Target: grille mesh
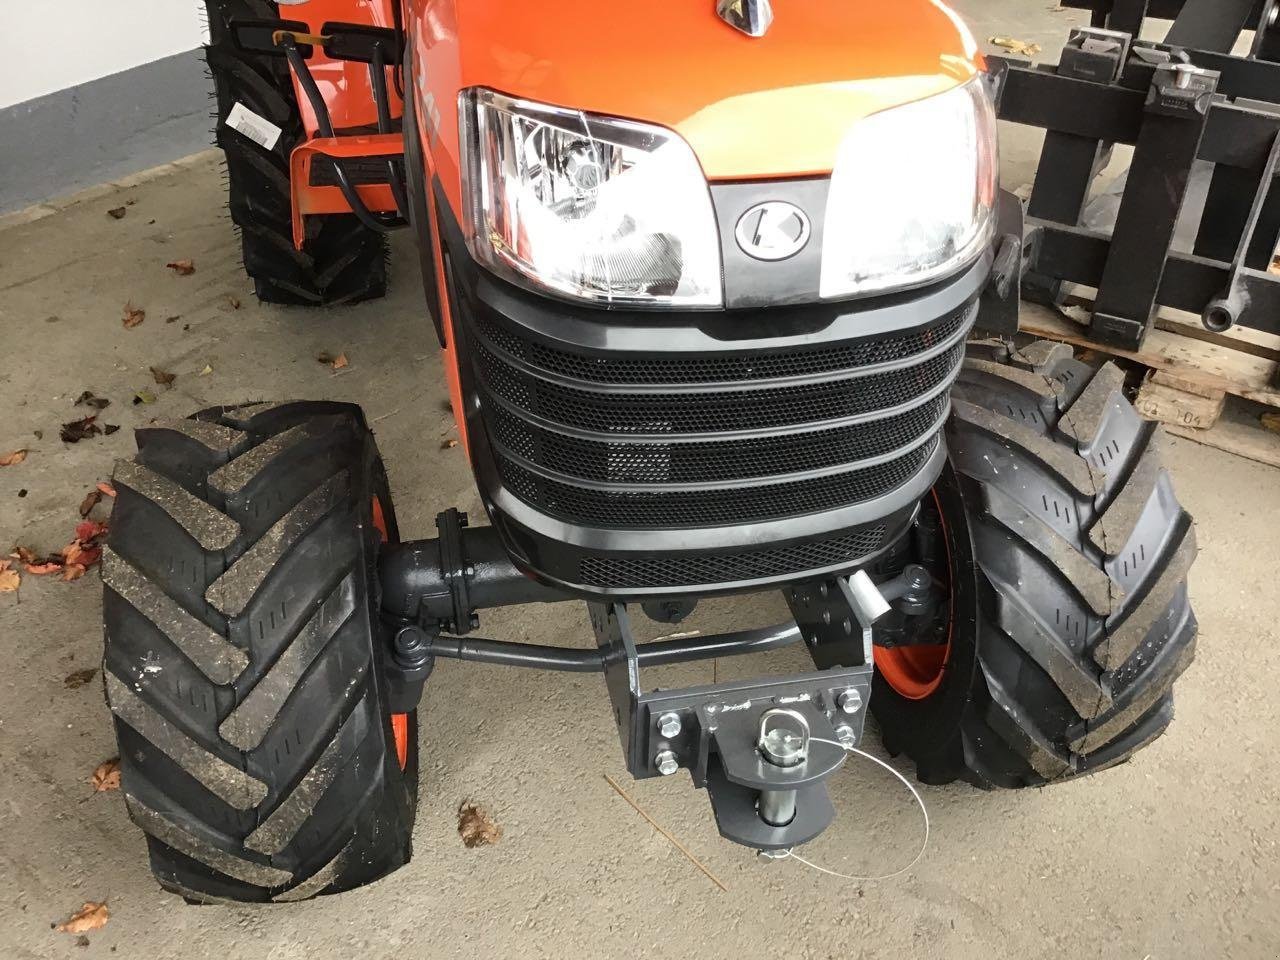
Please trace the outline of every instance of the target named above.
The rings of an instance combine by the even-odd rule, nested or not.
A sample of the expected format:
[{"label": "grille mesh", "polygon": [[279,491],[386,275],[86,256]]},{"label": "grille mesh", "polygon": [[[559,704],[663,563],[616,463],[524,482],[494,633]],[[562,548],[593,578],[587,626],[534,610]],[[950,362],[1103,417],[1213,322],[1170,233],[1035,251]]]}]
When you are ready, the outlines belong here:
[{"label": "grille mesh", "polygon": [[[971,305],[909,332],[782,350],[726,346],[716,354],[591,353],[546,345],[507,320],[480,311],[466,322],[475,387],[499,478],[509,492],[544,515],[575,525],[610,530],[666,530],[737,526],[832,511],[888,495],[918,475],[938,447],[952,382],[964,357],[963,337],[977,310]],[[674,551],[665,555],[640,557],[585,551],[577,562],[580,584],[605,589],[659,589],[778,578],[854,563],[882,546],[884,519],[821,540],[729,552]]]},{"label": "grille mesh", "polygon": [[654,435],[734,432],[835,420],[889,409],[910,403],[942,385],[959,365],[965,348],[962,342],[943,353],[914,366],[850,380],[845,379],[767,389],[690,393],[611,394],[587,391],[535,378],[502,363],[500,359],[481,345],[477,352],[483,378],[488,388],[517,409],[529,411],[550,422],[606,434]]},{"label": "grille mesh", "polygon": [[536,426],[497,406],[490,411],[489,423],[498,444],[527,461],[557,472],[596,482],[619,483],[683,483],[741,479],[827,468],[882,456],[927,433],[939,422],[947,407],[947,397],[943,395],[896,416],[845,427],[738,440],[678,442],[601,442],[562,434]]},{"label": "grille mesh", "polygon": [[782,548],[737,553],[645,558],[587,557],[580,564],[581,583],[605,588],[647,588],[724,583],[781,577],[797,571],[816,570],[850,563],[876,550],[884,539],[884,527],[876,526],[841,537],[806,542]]},{"label": "grille mesh", "polygon": [[477,319],[477,328],[486,340],[511,356],[555,375],[596,383],[655,384],[720,383],[794,377],[849,370],[902,360],[925,352],[955,336],[970,317],[968,308],[957,311],[933,325],[884,339],[862,340],[837,346],[780,352],[697,356],[627,358],[616,356],[599,357],[566,352],[513,334],[482,316]]},{"label": "grille mesh", "polygon": [[502,473],[513,493],[552,516],[592,526],[615,529],[686,527],[756,522],[825,511],[863,502],[899,487],[921,469],[938,442],[936,438],[902,456],[876,466],[794,482],[695,490],[655,491],[589,489],[542,478],[510,460],[501,462]]}]

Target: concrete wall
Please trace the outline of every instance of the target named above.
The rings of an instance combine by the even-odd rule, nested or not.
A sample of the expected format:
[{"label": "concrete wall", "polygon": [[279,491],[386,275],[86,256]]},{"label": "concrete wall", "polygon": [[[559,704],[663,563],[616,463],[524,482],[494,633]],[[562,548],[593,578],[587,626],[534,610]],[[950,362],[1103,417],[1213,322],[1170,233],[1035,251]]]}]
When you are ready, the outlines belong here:
[{"label": "concrete wall", "polygon": [[[6,40],[0,67],[0,213],[18,209],[191,154],[211,144],[210,90],[198,49],[205,39],[204,9],[199,0],[61,0],[53,5],[41,0],[0,0],[0,37]],[[48,34],[58,30],[56,44]]]},{"label": "concrete wall", "polygon": [[[11,106],[195,48],[204,41],[203,5],[196,0],[60,0],[55,5],[43,0],[3,0],[0,4],[0,37],[6,38],[4,57],[0,57],[0,108]],[[56,47],[49,42],[48,33],[57,30]]]}]

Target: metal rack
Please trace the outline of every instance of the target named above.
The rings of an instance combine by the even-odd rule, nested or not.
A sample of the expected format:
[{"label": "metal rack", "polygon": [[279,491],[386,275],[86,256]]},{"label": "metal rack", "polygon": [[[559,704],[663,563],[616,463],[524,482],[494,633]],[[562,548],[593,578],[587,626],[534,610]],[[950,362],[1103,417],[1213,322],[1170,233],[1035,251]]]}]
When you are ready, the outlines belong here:
[{"label": "metal rack", "polygon": [[[1208,330],[1220,332],[1237,325],[1280,334],[1280,277],[1267,272],[1280,237],[1280,189],[1275,182],[1280,149],[1280,0],[1065,0],[1064,6],[1093,10],[1093,26],[1073,30],[1058,65],[1038,66],[1011,58],[990,58],[999,83],[1000,118],[1048,130],[1027,212],[1023,297],[1037,302],[1061,304],[1066,283],[1082,284],[1097,289],[1089,335],[1100,344],[1133,351],[1142,347],[1160,306],[1196,313]],[[1113,229],[1107,233],[1082,224],[1093,183],[1107,163],[1115,143],[1134,146],[1132,165]],[[1208,196],[1191,253],[1170,247],[1196,162],[1213,164]],[[1175,19],[1166,39],[1158,43],[1136,39],[1147,16]],[[1230,54],[1243,29],[1261,25],[1249,56]]]}]

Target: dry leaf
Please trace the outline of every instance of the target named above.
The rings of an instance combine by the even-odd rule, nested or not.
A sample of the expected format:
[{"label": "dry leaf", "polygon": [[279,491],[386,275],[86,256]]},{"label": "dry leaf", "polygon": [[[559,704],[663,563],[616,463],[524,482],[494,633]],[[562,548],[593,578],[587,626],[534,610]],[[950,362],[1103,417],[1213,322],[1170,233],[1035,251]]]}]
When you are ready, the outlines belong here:
[{"label": "dry leaf", "polygon": [[108,436],[112,435],[120,429],[120,425],[104,424],[103,433]]},{"label": "dry leaf", "polygon": [[168,372],[153,366],[149,368],[156,383],[160,385],[171,385],[176,378],[176,374]]},{"label": "dry leaf", "polygon": [[322,364],[331,365],[335,359],[334,355],[331,354],[326,351],[322,351],[316,355],[316,361]]},{"label": "dry leaf", "polygon": [[81,934],[102,928],[108,921],[110,917],[106,902],[85,902],[81,909],[66,920],[55,927],[56,931],[76,934]]},{"label": "dry leaf", "polygon": [[173,270],[179,276],[189,276],[195,272],[195,267],[193,259],[184,259],[173,261],[166,264],[166,267]]},{"label": "dry leaf", "polygon": [[84,520],[76,526],[75,539],[57,554],[40,560],[33,557],[33,561],[25,564],[26,571],[34,575],[44,575],[61,572],[63,581],[67,582],[80,579],[88,569],[101,559],[101,542],[108,530],[107,524],[92,520]]},{"label": "dry leaf", "polygon": [[0,593],[4,593],[13,592],[17,590],[20,584],[20,577],[17,571],[12,569],[12,561],[5,559],[0,559]]},{"label": "dry leaf", "polygon": [[199,376],[205,376],[209,375],[213,372],[213,368],[209,364],[205,364],[207,365],[200,371]]},{"label": "dry leaf", "polygon": [[991,37],[988,42],[1018,56],[1033,57],[1040,53],[1042,48],[1038,43],[1024,41],[1007,37]]},{"label": "dry leaf", "polygon": [[144,389],[135,393],[133,400],[133,405],[144,404],[150,404],[156,402],[156,396],[148,390]]},{"label": "dry leaf", "polygon": [[1261,415],[1260,421],[1263,428],[1271,432],[1280,433],[1280,414],[1270,413],[1266,413]]},{"label": "dry leaf", "polygon": [[21,463],[27,458],[28,449],[19,449],[0,455],[0,467],[13,466]]},{"label": "dry leaf", "polygon": [[331,363],[332,368],[336,370],[344,368],[348,366],[349,362],[345,353],[340,353]]},{"label": "dry leaf", "polygon": [[93,772],[91,780],[95,792],[105,792],[119,789],[121,784],[120,757],[113,757],[100,764]]},{"label": "dry leaf", "polygon": [[145,319],[145,310],[133,307],[132,303],[127,303],[123,310],[123,326],[127,329],[131,329],[142,323]]},{"label": "dry leaf", "polygon": [[105,522],[90,520],[84,520],[76,525],[75,530],[76,540],[83,544],[95,543],[107,535],[110,526]]},{"label": "dry leaf", "polygon": [[107,211],[107,214],[112,218],[118,220],[122,219],[126,216],[127,208],[123,206],[120,207],[112,208]]},{"label": "dry leaf", "polygon": [[74,405],[84,405],[99,410],[103,409],[109,405],[111,401],[106,398],[96,396],[92,391],[86,390],[77,398]]},{"label": "dry leaf", "polygon": [[97,504],[102,500],[103,492],[95,487],[86,494],[79,507],[79,513],[82,518],[86,518]]},{"label": "dry leaf", "polygon": [[33,551],[26,547],[21,545],[15,545],[13,552],[9,553],[10,558],[19,560],[24,563],[32,563],[37,562],[38,558],[37,554]]},{"label": "dry leaf", "polygon": [[458,813],[458,832],[465,846],[469,848],[497,843],[502,835],[502,830],[484,810],[472,803],[464,802],[460,807]]},{"label": "dry leaf", "polygon": [[181,315],[173,315],[165,318],[165,323],[174,323],[181,318]]},{"label": "dry leaf", "polygon": [[64,685],[69,689],[78,689],[90,683],[97,674],[97,668],[87,668],[81,670],[75,671],[64,678]]},{"label": "dry leaf", "polygon": [[63,441],[69,443],[74,443],[86,438],[99,434],[101,429],[96,422],[96,415],[91,415],[77,421],[72,421],[62,424],[60,431],[60,436]]},{"label": "dry leaf", "polygon": [[228,297],[229,304],[233,310],[238,310],[241,305],[240,299],[233,295]]},{"label": "dry leaf", "polygon": [[110,483],[104,482],[99,482],[96,487],[96,489],[106,496],[113,498],[117,496],[115,489]]},{"label": "dry leaf", "polygon": [[451,449],[457,446],[459,442],[456,438],[451,438],[441,443],[441,449]]}]

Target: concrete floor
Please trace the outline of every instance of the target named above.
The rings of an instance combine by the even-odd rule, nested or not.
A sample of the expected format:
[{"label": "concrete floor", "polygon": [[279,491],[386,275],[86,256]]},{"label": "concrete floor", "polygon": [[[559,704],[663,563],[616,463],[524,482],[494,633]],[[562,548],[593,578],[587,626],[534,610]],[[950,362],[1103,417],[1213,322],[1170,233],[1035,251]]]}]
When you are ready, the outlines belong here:
[{"label": "concrete floor", "polygon": [[[0,792],[0,957],[252,958],[669,956],[917,957],[1273,957],[1280,955],[1279,766],[1275,753],[1280,606],[1272,565],[1280,555],[1280,485],[1270,469],[1183,441],[1170,441],[1169,459],[1182,499],[1198,520],[1202,554],[1191,583],[1202,630],[1198,660],[1179,685],[1178,718],[1169,733],[1133,762],[1096,778],[1043,791],[983,793],[964,786],[926,789],[934,834],[922,863],[898,880],[864,884],[832,880],[791,862],[768,865],[718,839],[707,802],[684,778],[627,784],[600,679],[441,663],[422,709],[423,793],[412,864],[386,882],[336,898],[282,908],[190,907],[158,889],[148,872],[142,835],[129,824],[118,794],[93,795],[86,778],[115,748],[99,684],[68,690],[62,678],[100,661],[100,591],[96,575],[71,584],[27,576],[19,594],[0,596]],[[393,244],[393,294],[384,302],[316,313],[262,307],[253,300],[240,270],[237,241],[219,211],[223,188],[216,161],[207,158],[154,180],[89,197],[45,218],[0,231],[0,451],[30,446],[27,462],[0,471],[0,544],[52,549],[69,541],[82,497],[133,446],[129,428],[211,404],[269,397],[325,397],[361,402],[376,425],[406,535],[427,535],[436,510],[453,503],[480,512],[461,450],[445,447],[453,428],[408,238]],[[887,872],[910,859],[920,840],[921,818],[902,786],[869,763],[854,761],[833,785],[840,818],[805,854],[821,865],[854,874]],[[527,642],[589,644],[583,611],[557,606],[485,616],[485,633]],[[72,401],[86,388],[113,400],[101,419],[124,429],[72,445],[58,442],[58,424],[84,414]],[[621,778],[638,802],[693,850],[730,889],[721,893],[605,784],[605,772]],[[487,805],[506,832],[495,847],[467,850],[457,838],[455,810],[463,799]],[[113,918],[83,949],[49,927],[88,900],[106,900]],[[700,611],[697,626],[714,628],[781,617],[775,599],[763,597]],[[802,654],[788,652],[719,664],[720,679],[802,667]],[[1006,142],[1006,177],[1014,187],[1028,177],[1036,137],[1013,133]],[[1032,12],[1037,28],[1017,35],[1051,45],[1073,19],[1058,12]],[[661,686],[709,681],[711,668],[702,664],[656,671],[645,680]],[[1012,32],[997,14],[1007,3],[987,5],[973,19],[980,36]],[[337,373],[314,361],[318,351],[346,352],[351,366]],[[130,301],[148,316],[135,330],[122,329],[121,308]],[[195,275],[175,277],[164,263],[193,257]],[[151,365],[178,374],[171,390],[153,384]],[[143,387],[159,395],[154,405],[130,403]],[[105,210],[132,202],[119,222]]]}]

